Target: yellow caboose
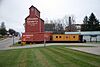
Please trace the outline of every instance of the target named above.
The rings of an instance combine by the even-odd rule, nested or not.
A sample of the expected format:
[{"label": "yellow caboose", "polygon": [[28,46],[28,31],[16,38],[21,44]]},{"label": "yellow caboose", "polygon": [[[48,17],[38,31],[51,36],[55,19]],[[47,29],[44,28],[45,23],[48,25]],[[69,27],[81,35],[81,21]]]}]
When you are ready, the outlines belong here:
[{"label": "yellow caboose", "polygon": [[63,41],[68,42],[66,41],[73,42],[71,41],[75,42],[73,41],[77,42],[75,41],[80,42],[80,35],[78,34],[53,34],[52,37],[52,41]]}]

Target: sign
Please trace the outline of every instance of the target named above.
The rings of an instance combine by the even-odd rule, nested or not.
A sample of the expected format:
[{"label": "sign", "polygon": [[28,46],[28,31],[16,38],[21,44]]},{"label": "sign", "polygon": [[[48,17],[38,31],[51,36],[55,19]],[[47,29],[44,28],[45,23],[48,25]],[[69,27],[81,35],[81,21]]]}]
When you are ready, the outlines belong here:
[{"label": "sign", "polygon": [[31,26],[35,26],[38,22],[38,18],[27,18],[27,24]]}]

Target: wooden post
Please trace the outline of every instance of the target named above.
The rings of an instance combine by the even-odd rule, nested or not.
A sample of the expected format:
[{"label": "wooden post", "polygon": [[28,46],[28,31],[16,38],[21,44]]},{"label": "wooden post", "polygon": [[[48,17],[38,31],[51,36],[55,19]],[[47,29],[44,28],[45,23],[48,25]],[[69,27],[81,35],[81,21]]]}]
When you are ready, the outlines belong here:
[{"label": "wooden post", "polygon": [[44,37],[44,48],[46,45],[46,41]]}]

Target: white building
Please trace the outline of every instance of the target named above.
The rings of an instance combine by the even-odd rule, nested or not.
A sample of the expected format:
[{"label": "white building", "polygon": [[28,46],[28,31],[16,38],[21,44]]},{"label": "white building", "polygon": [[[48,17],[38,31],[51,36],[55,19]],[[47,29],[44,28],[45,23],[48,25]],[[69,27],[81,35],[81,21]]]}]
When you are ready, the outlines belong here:
[{"label": "white building", "polygon": [[100,41],[100,31],[86,31],[84,32],[65,32],[65,34],[78,34],[83,35],[83,40],[90,41]]}]

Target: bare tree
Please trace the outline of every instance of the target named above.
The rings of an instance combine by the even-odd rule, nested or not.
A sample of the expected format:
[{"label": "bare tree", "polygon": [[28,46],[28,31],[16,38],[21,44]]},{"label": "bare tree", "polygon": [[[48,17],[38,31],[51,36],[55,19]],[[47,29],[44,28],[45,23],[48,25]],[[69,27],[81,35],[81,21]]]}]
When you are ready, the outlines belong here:
[{"label": "bare tree", "polygon": [[70,17],[72,16],[69,16],[69,21],[68,26],[65,27],[65,31],[68,32],[73,32],[77,31],[77,29],[75,25],[75,21],[74,16]]},{"label": "bare tree", "polygon": [[[76,31],[76,28],[74,22],[75,24],[75,20],[73,14],[70,19],[70,24],[69,21],[69,16],[65,16],[65,17],[59,19],[47,20],[45,22],[45,31],[52,31],[54,33],[59,33],[57,34],[64,33],[66,31]],[[70,29],[69,30],[69,28],[70,28]]]}]

